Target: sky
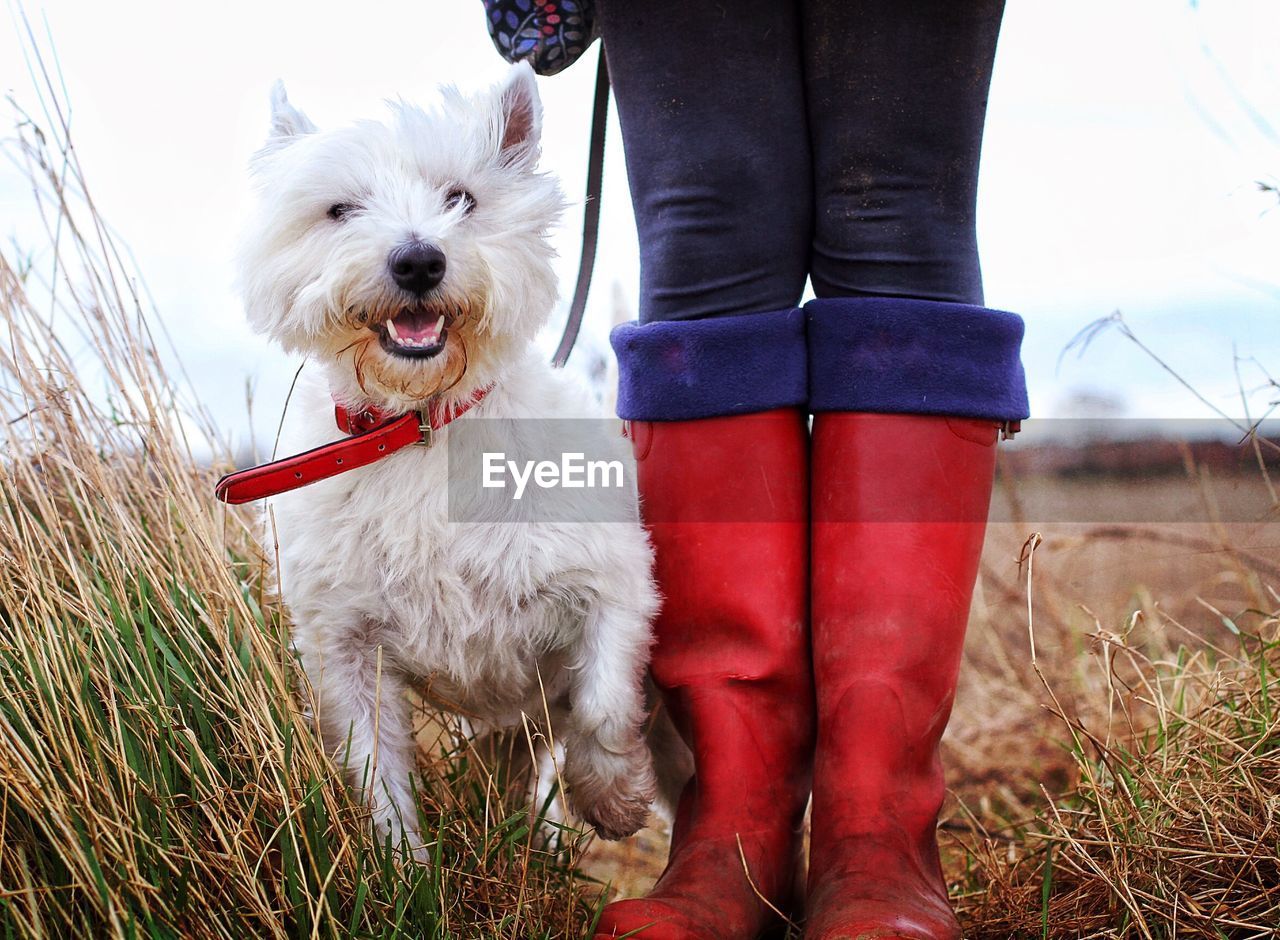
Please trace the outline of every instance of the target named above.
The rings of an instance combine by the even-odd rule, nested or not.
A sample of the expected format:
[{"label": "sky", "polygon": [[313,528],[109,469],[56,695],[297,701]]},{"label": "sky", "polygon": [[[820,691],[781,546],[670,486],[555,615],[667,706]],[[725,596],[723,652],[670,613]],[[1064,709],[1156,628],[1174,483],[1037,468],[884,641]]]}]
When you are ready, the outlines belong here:
[{"label": "sky", "polygon": [[[1252,391],[1252,413],[1280,393],[1263,388],[1268,373],[1280,376],[1280,205],[1257,182],[1280,183],[1280,67],[1273,52],[1280,25],[1280,4],[1266,0],[1009,0],[994,70],[979,190],[979,236],[989,305],[1023,314],[1028,326],[1024,350],[1034,414],[1044,417],[1079,415],[1090,401],[1132,418],[1192,418],[1213,413],[1128,339],[1110,330],[1079,355],[1067,345],[1090,322],[1119,310],[1137,336],[1217,407],[1241,415],[1240,385]],[[296,365],[248,330],[233,287],[232,256],[249,197],[246,162],[266,134],[269,85],[282,77],[292,100],[323,127],[385,113],[384,100],[397,97],[429,104],[442,82],[473,90],[500,80],[506,66],[489,45],[480,0],[342,3],[227,0],[217,5],[150,0],[55,0],[22,8],[55,45],[72,108],[72,136],[98,207],[132,249],[197,392],[232,437],[246,434],[245,386],[253,383],[258,414],[277,414]],[[563,292],[571,292],[578,253],[594,53],[561,75],[538,79],[545,109],[543,167],[559,175],[573,204],[555,238]],[[586,343],[599,350],[617,309],[635,310],[639,260],[616,119],[608,143],[600,252],[588,315]],[[35,102],[12,0],[0,28],[0,88],[25,105]],[[29,193],[23,180],[0,168],[0,238],[29,238]]]}]

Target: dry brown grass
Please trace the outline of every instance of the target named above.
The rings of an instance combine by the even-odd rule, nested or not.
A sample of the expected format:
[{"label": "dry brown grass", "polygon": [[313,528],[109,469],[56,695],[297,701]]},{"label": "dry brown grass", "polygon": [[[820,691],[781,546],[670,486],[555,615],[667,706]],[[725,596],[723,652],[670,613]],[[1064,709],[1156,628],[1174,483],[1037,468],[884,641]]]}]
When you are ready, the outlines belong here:
[{"label": "dry brown grass", "polygon": [[[1167,505],[1194,496],[1201,517],[1212,520],[1223,489],[1246,490],[1261,510],[1257,523],[1167,523],[1155,525],[1006,524],[993,531],[968,657],[969,667],[948,747],[957,807],[947,826],[952,877],[969,936],[1272,937],[1280,923],[1280,851],[1275,812],[1280,808],[1280,698],[1273,687],[1280,635],[1275,509],[1265,479],[1208,482],[1193,471],[1189,480],[1148,485],[1132,515],[1170,518]],[[1032,528],[1042,533],[1034,539],[1018,570],[1020,542]]]}]

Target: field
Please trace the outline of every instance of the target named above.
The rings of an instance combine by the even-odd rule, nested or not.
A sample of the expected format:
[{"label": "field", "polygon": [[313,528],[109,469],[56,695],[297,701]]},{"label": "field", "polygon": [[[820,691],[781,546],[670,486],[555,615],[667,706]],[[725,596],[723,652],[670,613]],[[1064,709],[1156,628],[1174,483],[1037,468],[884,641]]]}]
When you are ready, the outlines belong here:
[{"label": "field", "polygon": [[[950,790],[940,833],[954,894],[970,937],[1049,936],[1270,936],[1280,920],[1280,855],[1272,822],[1280,797],[1276,696],[1269,685],[1276,660],[1280,540],[1267,483],[1257,474],[1220,479],[1195,477],[1115,480],[1001,479],[992,516],[1008,519],[1031,506],[1050,518],[1112,521],[997,522],[990,526],[954,714],[943,746]],[[623,894],[641,893],[661,870],[666,848],[657,832],[622,848],[597,844],[588,852],[586,870],[613,880]],[[1214,523],[1213,512],[1237,519],[1254,512],[1257,522]]]},{"label": "field", "polygon": [[[448,719],[423,710],[423,811],[433,844],[434,864],[407,868],[367,837],[364,818],[312,736],[303,706],[305,691],[247,514],[225,510],[210,498],[217,470],[193,455],[226,453],[174,370],[162,366],[164,345],[127,257],[93,207],[64,128],[20,126],[17,157],[47,218],[48,244],[0,252],[0,422],[5,438],[0,470],[0,929],[10,937],[579,937],[589,928],[605,882],[621,893],[641,892],[663,863],[660,833],[608,849],[542,815]],[[1180,474],[1117,479],[1024,476],[1005,465],[976,599],[956,712],[944,747],[952,793],[941,824],[954,897],[971,936],[1267,937],[1280,925],[1280,698],[1275,691],[1280,575],[1277,499],[1263,471],[1208,472],[1188,453]]]}]

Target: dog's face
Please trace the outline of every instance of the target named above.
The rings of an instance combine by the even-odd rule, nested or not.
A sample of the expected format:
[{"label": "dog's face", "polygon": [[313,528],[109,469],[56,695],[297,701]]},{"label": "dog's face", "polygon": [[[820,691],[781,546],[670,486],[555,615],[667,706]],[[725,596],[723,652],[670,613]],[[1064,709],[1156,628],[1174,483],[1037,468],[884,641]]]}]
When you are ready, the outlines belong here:
[{"label": "dog's face", "polygon": [[281,85],[273,91],[272,137],[253,161],[259,202],[240,256],[240,280],[250,322],[290,350],[324,362],[351,399],[360,395],[377,404],[410,408],[451,389],[465,391],[493,380],[505,360],[521,352],[548,318],[556,293],[547,234],[563,204],[554,180],[536,172],[541,110],[531,69],[519,64],[495,90],[469,99],[447,88],[440,108],[432,113],[398,102],[388,123],[367,122],[323,133],[288,103]]}]

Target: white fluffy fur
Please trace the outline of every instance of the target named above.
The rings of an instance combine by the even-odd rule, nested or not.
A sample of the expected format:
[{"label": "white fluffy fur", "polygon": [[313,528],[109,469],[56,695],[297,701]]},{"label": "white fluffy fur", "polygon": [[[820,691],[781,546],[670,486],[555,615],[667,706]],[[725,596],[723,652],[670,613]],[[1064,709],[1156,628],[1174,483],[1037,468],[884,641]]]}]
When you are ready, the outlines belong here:
[{"label": "white fluffy fur", "polygon": [[[282,592],[294,619],[296,643],[315,693],[317,723],[326,747],[343,761],[383,831],[418,838],[411,786],[415,752],[405,692],[415,686],[481,725],[507,726],[544,715],[544,694],[558,741],[563,743],[569,804],[605,837],[620,838],[642,826],[656,784],[641,727],[645,712],[642,680],[657,601],[650,575],[651,552],[629,491],[599,491],[601,500],[622,500],[632,523],[452,522],[447,512],[448,447],[458,423],[438,434],[431,447],[409,447],[385,460],[273,499]],[[260,201],[240,258],[242,291],[253,326],[309,360],[287,413],[280,453],[297,453],[337,438],[331,400],[406,411],[434,397],[453,403],[492,383],[495,388],[479,406],[457,419],[585,416],[589,397],[535,353],[531,340],[549,316],[556,294],[547,234],[563,203],[554,180],[536,171],[539,105],[532,71],[522,64],[493,92],[469,99],[448,88],[437,112],[394,103],[392,120],[320,132],[275,89],[271,138],[253,162]],[[432,359],[402,359],[381,350],[370,328],[406,303],[387,270],[388,252],[412,236],[438,246],[447,256],[447,274],[432,298],[462,313],[444,351]],[[446,206],[446,194],[459,187],[474,195],[474,211]],[[327,213],[335,203],[359,207],[338,220]],[[565,498],[549,490],[525,498]],[[531,422],[531,433],[554,422]],[[615,440],[619,460],[630,454]]]}]

